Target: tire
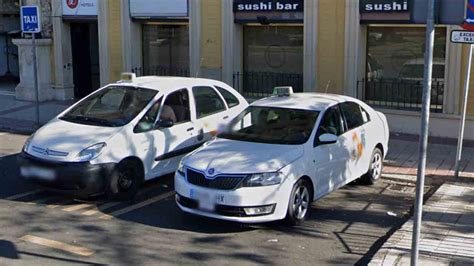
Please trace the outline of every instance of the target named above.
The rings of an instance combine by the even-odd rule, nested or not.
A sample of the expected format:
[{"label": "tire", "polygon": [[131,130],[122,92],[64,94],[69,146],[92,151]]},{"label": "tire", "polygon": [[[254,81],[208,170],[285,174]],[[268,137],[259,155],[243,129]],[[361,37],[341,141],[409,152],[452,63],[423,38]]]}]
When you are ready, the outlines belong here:
[{"label": "tire", "polygon": [[290,196],[287,213],[285,220],[286,224],[293,226],[294,225],[299,225],[304,222],[304,221],[308,216],[310,212],[310,205],[312,201],[312,190],[310,184],[305,179],[300,179],[293,187],[292,191]]},{"label": "tire", "polygon": [[365,183],[369,185],[372,185],[376,183],[380,178],[382,174],[383,164],[383,155],[382,151],[378,148],[375,148],[372,155],[368,169],[367,173],[363,175],[361,179]]},{"label": "tire", "polygon": [[144,178],[140,174],[141,172],[138,164],[131,162],[123,162],[118,164],[108,181],[106,187],[106,195],[109,199],[116,200],[130,200],[134,198],[138,191]]}]

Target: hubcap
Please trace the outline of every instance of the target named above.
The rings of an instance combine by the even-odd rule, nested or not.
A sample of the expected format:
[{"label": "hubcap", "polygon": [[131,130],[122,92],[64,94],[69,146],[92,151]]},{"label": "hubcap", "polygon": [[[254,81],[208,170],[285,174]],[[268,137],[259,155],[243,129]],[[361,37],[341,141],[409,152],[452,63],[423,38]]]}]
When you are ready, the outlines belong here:
[{"label": "hubcap", "polygon": [[132,179],[129,171],[125,171],[119,174],[118,184],[121,191],[127,191],[131,187],[133,183],[133,179]]},{"label": "hubcap", "polygon": [[378,179],[380,177],[382,170],[382,158],[380,154],[378,153],[376,153],[373,158],[371,166],[372,176],[374,179]]},{"label": "hubcap", "polygon": [[309,204],[309,193],[308,189],[304,186],[301,186],[297,188],[294,199],[293,206],[294,213],[296,218],[300,219],[304,218],[308,210]]}]

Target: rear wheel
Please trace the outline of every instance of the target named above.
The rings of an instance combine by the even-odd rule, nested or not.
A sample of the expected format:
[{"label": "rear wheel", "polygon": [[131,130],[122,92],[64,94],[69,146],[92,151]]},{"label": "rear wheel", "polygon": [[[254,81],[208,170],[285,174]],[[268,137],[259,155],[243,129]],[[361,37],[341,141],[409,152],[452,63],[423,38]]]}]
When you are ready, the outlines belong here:
[{"label": "rear wheel", "polygon": [[298,225],[302,223],[306,218],[309,214],[310,210],[310,204],[312,200],[311,190],[310,185],[306,180],[300,179],[294,186],[291,194],[290,195],[289,203],[287,213],[285,220],[287,224],[292,225]]},{"label": "rear wheel", "polygon": [[365,175],[362,176],[362,180],[367,184],[371,185],[375,183],[375,182],[379,180],[382,174],[383,164],[383,156],[382,152],[379,148],[375,148],[372,155],[368,171]]},{"label": "rear wheel", "polygon": [[129,200],[133,198],[137,193],[142,182],[142,178],[140,175],[141,172],[137,164],[132,162],[122,162],[117,166],[112,175],[108,181],[106,192],[107,196],[112,199],[117,200]]}]

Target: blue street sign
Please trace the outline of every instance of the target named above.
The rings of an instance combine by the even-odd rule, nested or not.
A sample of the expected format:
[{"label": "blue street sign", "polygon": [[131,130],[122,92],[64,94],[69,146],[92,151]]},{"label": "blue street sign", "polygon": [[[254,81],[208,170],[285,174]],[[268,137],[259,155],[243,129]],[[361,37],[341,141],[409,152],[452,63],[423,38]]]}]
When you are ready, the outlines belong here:
[{"label": "blue street sign", "polygon": [[467,30],[474,30],[474,0],[467,0],[466,17],[465,21],[463,25],[463,28]]},{"label": "blue street sign", "polygon": [[41,32],[41,26],[39,10],[38,6],[22,6],[21,9],[21,24],[23,33],[37,33]]}]

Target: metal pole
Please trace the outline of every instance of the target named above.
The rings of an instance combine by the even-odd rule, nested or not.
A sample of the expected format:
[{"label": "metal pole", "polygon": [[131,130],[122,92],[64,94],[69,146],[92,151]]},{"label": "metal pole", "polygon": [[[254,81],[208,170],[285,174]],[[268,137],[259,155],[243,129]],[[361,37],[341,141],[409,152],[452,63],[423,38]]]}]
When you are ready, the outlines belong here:
[{"label": "metal pole", "polygon": [[36,120],[37,126],[39,129],[40,125],[40,117],[39,98],[38,78],[37,69],[37,57],[36,44],[36,40],[35,33],[32,34],[32,38],[33,60],[34,80],[35,93],[36,99]]},{"label": "metal pole", "polygon": [[468,101],[469,87],[470,76],[472,61],[473,48],[473,44],[470,44],[469,47],[468,61],[466,73],[466,77],[464,85],[464,97],[463,106],[460,124],[458,141],[456,158],[455,169],[455,177],[457,178],[459,175],[460,167],[460,163],[462,156],[462,149],[464,133],[467,108]]},{"label": "metal pole", "polygon": [[425,55],[424,83],[423,92],[423,101],[421,123],[421,128],[419,144],[419,157],[415,205],[414,221],[412,241],[411,266],[415,266],[418,265],[419,244],[419,238],[421,229],[422,211],[424,189],[425,173],[428,139],[429,122],[431,99],[432,68],[433,62],[434,34],[435,34],[434,23],[434,14],[435,0],[428,0],[427,21],[426,42]]}]

